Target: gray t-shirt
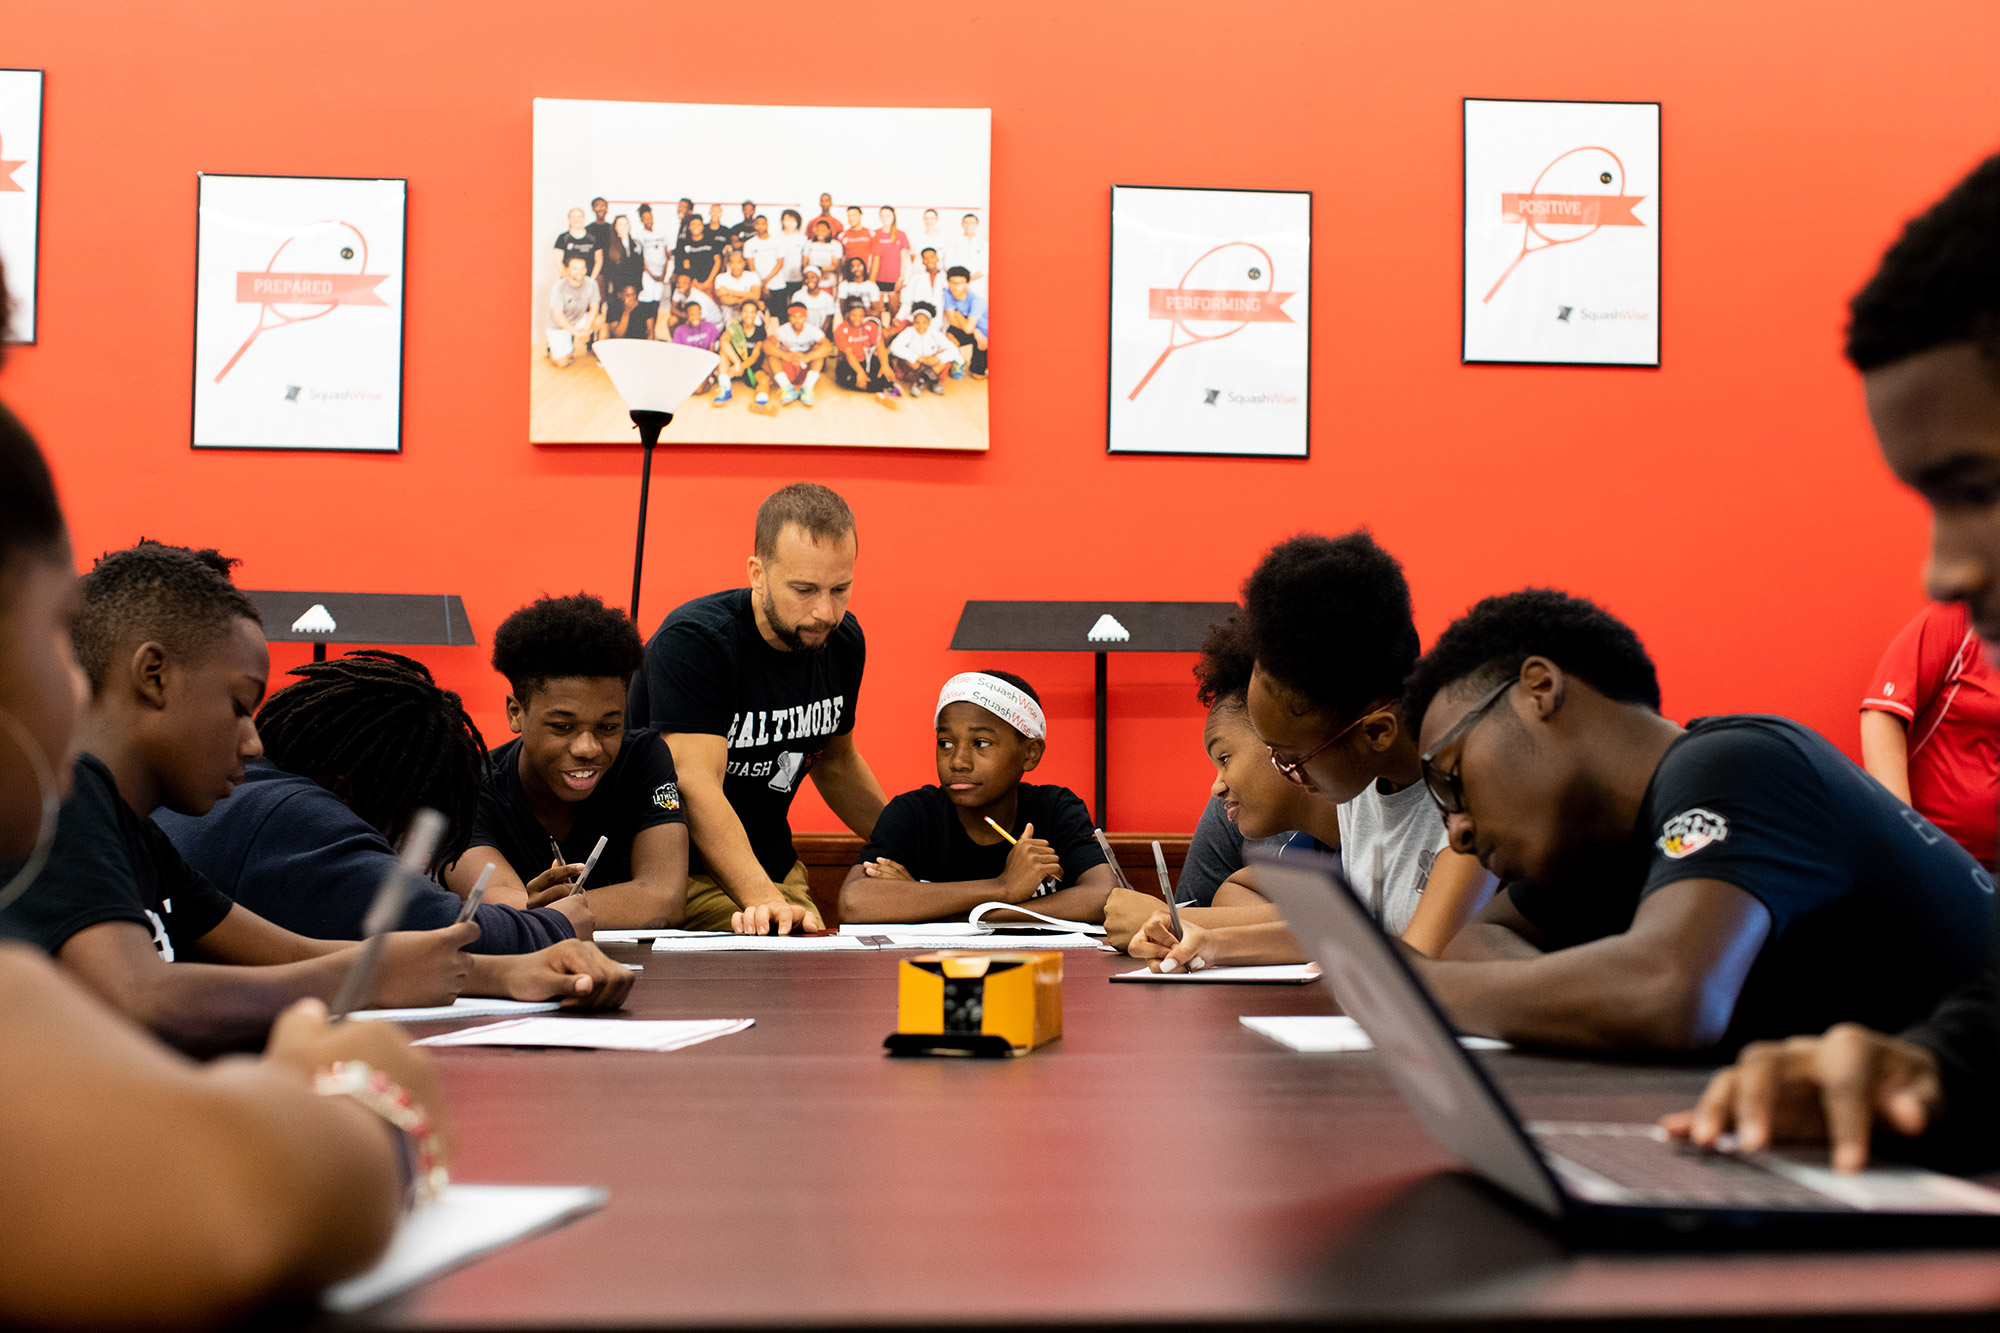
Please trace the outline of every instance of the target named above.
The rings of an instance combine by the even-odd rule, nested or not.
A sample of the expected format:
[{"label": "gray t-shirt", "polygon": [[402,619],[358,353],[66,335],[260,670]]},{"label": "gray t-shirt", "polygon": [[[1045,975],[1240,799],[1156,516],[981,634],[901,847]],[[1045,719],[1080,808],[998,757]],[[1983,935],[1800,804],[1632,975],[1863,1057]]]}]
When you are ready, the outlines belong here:
[{"label": "gray t-shirt", "polygon": [[1379,923],[1388,934],[1401,935],[1414,915],[1438,853],[1448,844],[1444,816],[1421,781],[1392,793],[1382,793],[1379,783],[1371,785],[1355,798],[1336,807],[1340,831],[1342,866],[1355,891],[1373,910],[1376,890],[1375,849],[1380,848],[1381,862]]},{"label": "gray t-shirt", "polygon": [[[600,302],[599,287],[596,279],[587,276],[580,285],[572,286],[566,278],[558,278],[552,286],[550,294],[550,309],[552,313],[561,313],[574,329],[588,316],[591,306]],[[551,319],[551,325],[556,327],[556,322]]]},{"label": "gray t-shirt", "polygon": [[[1200,818],[1191,839],[1176,893],[1178,901],[1202,907],[1210,906],[1220,885],[1246,864],[1245,847],[1247,841],[1226,815],[1222,798],[1212,797]],[[1284,845],[1291,833],[1281,833],[1270,838],[1256,840],[1257,844],[1276,849]]]}]

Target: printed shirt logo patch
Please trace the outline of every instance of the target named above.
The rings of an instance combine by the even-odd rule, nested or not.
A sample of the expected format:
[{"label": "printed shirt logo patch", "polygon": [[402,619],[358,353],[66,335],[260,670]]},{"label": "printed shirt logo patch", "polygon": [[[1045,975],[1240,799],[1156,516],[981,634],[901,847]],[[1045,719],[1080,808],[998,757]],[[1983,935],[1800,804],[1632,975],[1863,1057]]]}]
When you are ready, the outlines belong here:
[{"label": "printed shirt logo patch", "polygon": [[676,811],[680,809],[680,801],[676,783],[668,782],[658,786],[653,794],[653,802],[659,808],[669,811]]},{"label": "printed shirt logo patch", "polygon": [[1724,841],[1728,835],[1728,823],[1723,817],[1701,808],[1693,808],[1668,820],[1656,845],[1669,858],[1680,859],[1696,853],[1712,844]]}]

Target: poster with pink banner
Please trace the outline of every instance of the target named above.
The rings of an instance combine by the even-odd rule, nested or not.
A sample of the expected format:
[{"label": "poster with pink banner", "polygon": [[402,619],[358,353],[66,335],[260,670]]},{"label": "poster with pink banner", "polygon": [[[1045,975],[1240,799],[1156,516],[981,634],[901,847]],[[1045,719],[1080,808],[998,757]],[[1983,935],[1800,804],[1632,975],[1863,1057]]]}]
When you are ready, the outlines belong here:
[{"label": "poster with pink banner", "polygon": [[1120,186],[1112,188],[1109,452],[1306,457],[1309,441],[1311,196],[1309,192]]},{"label": "poster with pink banner", "polygon": [[1583,102],[1467,98],[1464,102],[1463,362],[1657,366],[1660,359],[1660,105],[1652,102]]},{"label": "poster with pink banner", "polygon": [[192,443],[194,447],[392,452],[400,451],[406,181],[399,179],[203,175],[198,181],[197,284]]}]

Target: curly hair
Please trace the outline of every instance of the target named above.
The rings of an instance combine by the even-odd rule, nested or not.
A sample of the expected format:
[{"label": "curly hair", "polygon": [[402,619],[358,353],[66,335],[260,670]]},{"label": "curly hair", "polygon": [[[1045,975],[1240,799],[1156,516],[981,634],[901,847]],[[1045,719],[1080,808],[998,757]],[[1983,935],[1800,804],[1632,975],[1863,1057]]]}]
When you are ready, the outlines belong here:
[{"label": "curly hair", "polygon": [[262,627],[261,616],[252,600],[231,582],[231,571],[239,562],[211,548],[195,549],[142,538],[135,546],[102,555],[81,581],[81,605],[74,631],[75,652],[88,677],[94,694],[103,690],[122,646],[156,640],[175,656],[189,659],[222,638],[238,618]]},{"label": "curly hair", "polygon": [[488,756],[484,740],[457,693],[439,687],[421,661],[383,650],[356,650],[334,660],[302,664],[287,673],[301,679],[271,695],[256,717],[267,758],[289,772],[309,778],[331,791],[392,843],[400,840],[418,810],[427,806],[444,814],[447,824],[433,868],[454,862],[467,847]]},{"label": "curly hair", "polygon": [[1860,371],[1867,372],[1949,343],[1974,342],[2000,374],[2000,153],[1986,159],[1933,206],[1907,224],[1864,287],[1852,298],[1846,338],[1846,357]]},{"label": "curly hair", "polygon": [[1244,706],[1256,659],[1245,612],[1239,608],[1226,619],[1210,627],[1202,642],[1199,659],[1193,670],[1197,683],[1196,699],[1205,707],[1212,709],[1221,705]]},{"label": "curly hair", "polygon": [[1399,562],[1380,547],[1365,528],[1334,538],[1305,533],[1273,546],[1243,585],[1243,603],[1257,666],[1314,710],[1336,717],[1355,715],[1377,701],[1397,698],[1420,652],[1409,589]]},{"label": "curly hair", "polygon": [[1593,602],[1552,589],[1529,589],[1483,599],[1448,627],[1411,673],[1405,693],[1405,716],[1415,728],[1438,693],[1461,682],[1471,681],[1475,688],[1489,688],[1518,673],[1528,656],[1544,656],[1612,700],[1660,710],[1661,696],[1655,667],[1634,630]]},{"label": "curly hair", "polygon": [[495,630],[491,660],[493,668],[507,679],[517,701],[523,702],[553,679],[617,677],[628,685],[643,661],[643,647],[635,626],[623,610],[608,607],[596,596],[582,593],[568,596],[540,599],[511,613]]}]

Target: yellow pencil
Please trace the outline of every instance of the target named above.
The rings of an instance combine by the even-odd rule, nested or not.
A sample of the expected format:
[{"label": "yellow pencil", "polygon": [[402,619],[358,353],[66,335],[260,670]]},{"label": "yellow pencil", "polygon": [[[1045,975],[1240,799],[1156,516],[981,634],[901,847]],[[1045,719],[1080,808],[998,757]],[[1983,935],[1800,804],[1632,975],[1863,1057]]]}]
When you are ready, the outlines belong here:
[{"label": "yellow pencil", "polygon": [[985,821],[1010,845],[1018,845],[1017,839],[1010,835],[1006,830],[990,817],[985,817]]},{"label": "yellow pencil", "polygon": [[[1004,828],[989,816],[983,819],[1011,846],[1018,846],[1018,840],[1007,832]],[[1060,886],[1060,880],[1053,875],[1043,880],[1041,888],[1042,893],[1052,892]]]}]

